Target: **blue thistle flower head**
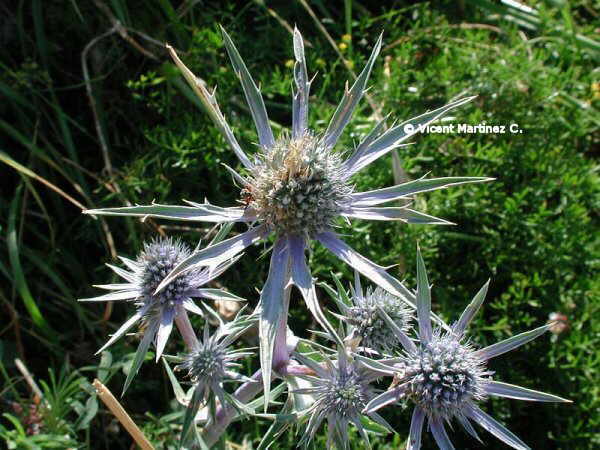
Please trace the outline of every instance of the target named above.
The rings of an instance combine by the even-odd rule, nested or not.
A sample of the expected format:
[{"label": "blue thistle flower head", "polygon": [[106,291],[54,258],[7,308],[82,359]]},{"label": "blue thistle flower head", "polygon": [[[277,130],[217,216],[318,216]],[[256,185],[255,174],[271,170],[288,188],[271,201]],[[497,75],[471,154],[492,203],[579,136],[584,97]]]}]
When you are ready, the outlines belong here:
[{"label": "blue thistle flower head", "polygon": [[215,380],[218,384],[225,378],[227,366],[226,351],[214,340],[209,340],[205,342],[199,342],[198,346],[190,353],[186,355],[184,361],[178,368],[188,370],[188,376],[193,383],[205,382]]},{"label": "blue thistle flower head", "polygon": [[[202,286],[217,277],[227,269],[235,260],[222,262],[213,267],[197,268],[182,274],[169,282],[164,290],[157,292],[157,287],[174,267],[192,254],[192,250],[185,244],[180,241],[169,238],[159,238],[144,244],[143,249],[135,260],[123,257],[118,257],[129,270],[108,264],[110,268],[128,282],[95,286],[113,292],[100,296],[80,300],[84,301],[127,301],[135,303],[136,311],[112,336],[108,341],[97,353],[99,353],[111,345],[137,323],[142,321],[145,325],[144,334],[138,348],[139,355],[146,353],[152,342],[156,348],[156,361],[162,355],[175,321],[187,311],[201,315],[205,314],[204,310],[195,303],[191,298],[222,299],[241,301],[242,299],[223,290],[204,288]],[[142,360],[136,361],[138,369]],[[131,380],[126,380],[126,388]],[[129,372],[135,373],[137,369]]]},{"label": "blue thistle flower head", "polygon": [[139,274],[140,306],[151,305],[150,314],[163,315],[168,309],[174,309],[177,305],[182,304],[185,299],[190,297],[190,292],[198,286],[199,270],[192,270],[176,278],[163,290],[156,292],[158,286],[176,265],[191,255],[191,249],[181,241],[170,238],[160,238],[144,244],[143,250],[137,258],[137,263],[141,270]]},{"label": "blue thistle flower head", "polygon": [[[418,249],[417,256],[417,312],[419,325],[418,338],[416,345],[401,329],[394,330],[404,349],[400,364],[388,364],[384,361],[376,362],[363,359],[366,363],[387,366],[390,371],[396,371],[394,387],[371,400],[364,411],[372,412],[403,399],[409,399],[415,404],[407,450],[420,449],[423,424],[426,420],[439,448],[445,450],[454,448],[446,432],[445,423],[453,419],[458,420],[465,430],[475,438],[481,440],[471,422],[473,421],[514,449],[529,449],[527,445],[501,424],[478,407],[478,403],[490,396],[545,402],[570,402],[557,396],[493,380],[492,373],[486,369],[487,362],[492,358],[514,349],[540,336],[554,324],[548,324],[528,332],[522,333],[482,349],[475,349],[468,341],[464,341],[466,329],[484,301],[489,282],[484,285],[452,327],[442,324],[434,329],[431,323],[431,294],[423,260]],[[391,317],[380,311],[386,321],[391,324]]]},{"label": "blue thistle flower head", "polygon": [[214,421],[216,409],[216,399],[222,405],[230,405],[242,412],[247,408],[224,389],[224,382],[243,382],[254,383],[257,382],[236,372],[241,366],[237,361],[248,356],[252,356],[253,352],[246,349],[237,350],[231,347],[238,338],[251,327],[255,325],[256,320],[254,316],[241,315],[241,310],[233,321],[226,323],[221,323],[215,332],[211,335],[208,323],[205,323],[203,337],[199,339],[194,348],[183,357],[183,362],[175,368],[179,371],[187,371],[187,376],[193,385],[194,390],[186,411],[182,433],[182,443],[186,437],[193,421],[197,418],[199,409],[203,406],[208,405],[208,418]]},{"label": "blue thistle flower head", "polygon": [[343,209],[351,200],[352,187],[348,181],[348,176],[343,169],[343,161],[339,153],[331,152],[321,140],[307,130],[298,137],[290,137],[286,135],[276,141],[272,147],[263,149],[257,156],[245,189],[249,189],[253,196],[248,206],[256,213],[258,219],[279,234],[287,235],[291,234],[310,237],[331,228]]},{"label": "blue thistle flower head", "polygon": [[[308,419],[308,425],[298,445],[308,445],[325,418],[328,422],[328,447],[335,446],[339,449],[348,449],[348,426],[353,423],[367,444],[369,440],[361,421],[366,405],[376,394],[371,384],[383,373],[366,368],[350,357],[344,347],[338,346],[338,358],[333,361],[327,356],[323,355],[324,363],[320,364],[300,354],[295,355],[296,359],[314,371],[315,376],[305,375],[299,375],[311,383],[311,387],[295,390],[294,393],[311,396],[314,400],[312,404],[302,415]],[[392,432],[391,426],[378,414],[374,412],[367,415],[371,418]]]},{"label": "blue thistle flower head", "polygon": [[[334,297],[341,311],[338,318],[349,326],[350,339],[360,340],[360,344],[367,352],[390,353],[399,348],[400,344],[393,330],[384,319],[380,311],[384,312],[392,321],[397,329],[399,329],[405,333],[409,330],[412,317],[411,309],[407,305],[404,299],[391,294],[380,287],[368,288],[364,292],[361,286],[359,273],[355,273],[355,284],[350,297],[344,292],[339,292]],[[342,287],[338,283],[338,288]]]},{"label": "blue thistle flower head", "polygon": [[187,375],[193,384],[200,386],[206,385],[214,388],[213,391],[217,391],[225,379],[236,381],[244,381],[244,377],[240,377],[234,370],[240,366],[236,361],[253,353],[243,350],[237,350],[229,348],[248,328],[254,325],[256,318],[249,316],[244,316],[238,313],[237,317],[231,322],[221,324],[215,333],[211,335],[209,331],[209,324],[205,323],[203,338],[199,339],[194,349],[185,355],[182,363],[178,366],[176,370],[187,370]]},{"label": "blue thistle flower head", "polygon": [[453,334],[437,329],[432,336],[431,341],[421,344],[416,351],[407,354],[404,363],[403,382],[407,383],[405,395],[417,404],[431,417],[437,416],[446,421],[461,413],[462,407],[470,402],[482,400],[487,396],[485,389],[486,377],[492,373],[485,370],[485,361],[477,355],[469,344],[461,343]]}]

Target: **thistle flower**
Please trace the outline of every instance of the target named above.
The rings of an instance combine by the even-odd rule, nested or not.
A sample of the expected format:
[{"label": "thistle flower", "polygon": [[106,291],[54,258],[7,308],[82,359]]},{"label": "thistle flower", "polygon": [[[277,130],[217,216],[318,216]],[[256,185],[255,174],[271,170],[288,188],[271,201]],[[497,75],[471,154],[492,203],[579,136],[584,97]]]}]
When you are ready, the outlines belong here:
[{"label": "thistle flower", "polygon": [[199,339],[192,351],[185,355],[181,364],[175,370],[185,370],[193,385],[193,393],[186,412],[182,433],[182,442],[187,436],[189,429],[201,406],[208,405],[209,409],[209,418],[214,422],[217,398],[222,406],[229,404],[238,409],[244,409],[244,406],[226,391],[223,385],[227,382],[254,382],[253,380],[234,371],[241,366],[237,360],[253,355],[253,353],[246,350],[234,350],[229,347],[246,331],[255,324],[255,318],[251,316],[243,316],[239,313],[233,321],[226,323],[221,322],[214,334],[210,335],[209,324],[205,323],[203,338]]},{"label": "thistle flower", "polygon": [[[487,361],[527,343],[547,331],[553,324],[548,324],[528,332],[522,333],[482,349],[476,349],[463,339],[465,332],[484,300],[489,282],[485,284],[449,331],[440,329],[432,329],[430,318],[431,301],[430,289],[422,256],[418,250],[417,261],[417,310],[419,326],[419,340],[416,345],[402,330],[395,328],[396,334],[404,348],[403,364],[389,366],[391,371],[395,366],[397,386],[389,390],[370,401],[364,411],[372,412],[406,397],[415,404],[407,450],[420,449],[422,429],[426,418],[429,423],[429,427],[440,449],[454,449],[446,431],[444,423],[456,418],[468,433],[480,441],[470,419],[508,445],[516,449],[529,449],[527,445],[500,423],[480,409],[477,403],[490,396],[503,397],[530,401],[553,402],[571,402],[557,396],[492,380],[492,372],[486,370]],[[390,319],[384,312],[379,311],[389,324]]]},{"label": "thistle flower", "polygon": [[355,272],[355,285],[349,297],[337,279],[338,292],[330,291],[340,310],[341,314],[336,316],[344,323],[348,325],[348,334],[351,342],[357,342],[368,351],[374,351],[380,353],[392,353],[400,344],[393,331],[380,313],[380,309],[385,312],[397,328],[407,334],[412,318],[412,313],[403,300],[378,287],[374,289],[369,288],[363,293],[360,281],[360,275]]},{"label": "thistle flower", "polygon": [[293,34],[295,90],[292,103],[292,130],[276,139],[271,129],[263,99],[238,51],[227,33],[223,30],[224,42],[235,71],[239,77],[258,133],[259,149],[253,158],[249,158],[239,144],[220,110],[213,92],[185,66],[171,47],[167,47],[173,59],[244,167],[242,174],[227,168],[241,187],[240,195],[246,207],[220,207],[207,203],[187,202],[189,206],[152,205],[84,211],[89,214],[134,216],[210,222],[241,222],[251,225],[248,231],[197,252],[177,265],[158,287],[159,292],[181,274],[194,268],[217,265],[239,254],[247,247],[273,234],[275,239],[268,277],[261,294],[259,331],[265,398],[268,398],[273,358],[287,359],[284,333],[287,316],[287,297],[284,290],[291,282],[299,288],[311,312],[321,322],[312,278],[303,253],[311,240],[316,240],[342,260],[387,291],[413,305],[415,295],[383,268],[359,254],[336,235],[333,228],[338,219],[395,220],[418,224],[446,224],[450,222],[404,207],[383,207],[379,206],[400,199],[409,199],[415,194],[465,183],[487,181],[491,179],[478,177],[457,177],[417,180],[383,189],[356,193],[350,178],[369,164],[398,147],[419,130],[453,109],[470,101],[475,97],[460,99],[385,130],[385,120],[381,120],[352,152],[335,151],[334,147],[365,92],[368,79],[382,44],[380,36],[366,65],[351,88],[347,88],[324,134],[316,134],[308,128],[308,104],[311,81],[308,77],[302,36],[296,28]]},{"label": "thistle flower", "polygon": [[[313,387],[294,390],[294,394],[311,395],[315,400],[311,406],[300,415],[308,419],[308,424],[298,445],[308,445],[325,418],[328,422],[328,449],[333,445],[340,449],[348,449],[348,425],[353,423],[368,446],[369,440],[361,421],[364,409],[368,402],[376,395],[370,384],[383,374],[370,370],[350,358],[343,346],[338,346],[338,358],[334,361],[324,354],[324,366],[300,354],[296,354],[295,358],[314,371],[316,376],[299,375],[311,383]],[[392,432],[391,426],[377,412],[368,413],[369,417]]]},{"label": "thistle flower", "polygon": [[134,325],[141,321],[144,325],[144,335],[139,345],[134,363],[126,382],[125,391],[138,369],[151,343],[154,342],[156,349],[156,361],[161,356],[172,330],[174,320],[186,310],[196,314],[204,315],[203,310],[193,302],[192,297],[212,299],[244,300],[234,295],[219,289],[210,289],[201,287],[224,272],[234,261],[226,261],[213,268],[196,268],[185,273],[172,280],[163,291],[156,292],[156,288],[173,269],[192,254],[191,249],[181,241],[168,238],[160,238],[144,244],[143,249],[135,260],[119,257],[130,271],[108,264],[112,270],[127,281],[127,283],[100,285],[94,287],[114,291],[108,294],[92,298],[81,299],[80,301],[112,301],[125,300],[135,303],[136,311],[112,336],[105,345],[100,348],[96,354],[100,353],[121,337]]}]

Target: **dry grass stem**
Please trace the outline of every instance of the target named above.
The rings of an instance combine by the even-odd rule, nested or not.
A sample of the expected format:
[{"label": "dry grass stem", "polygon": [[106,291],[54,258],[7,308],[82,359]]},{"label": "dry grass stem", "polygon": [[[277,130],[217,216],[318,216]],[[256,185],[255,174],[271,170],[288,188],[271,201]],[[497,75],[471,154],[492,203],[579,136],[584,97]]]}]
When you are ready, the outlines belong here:
[{"label": "dry grass stem", "polygon": [[95,379],[93,385],[96,389],[98,396],[107,407],[119,421],[142,450],[154,450],[154,448],[139,428],[134,422],[108,388],[97,379]]}]

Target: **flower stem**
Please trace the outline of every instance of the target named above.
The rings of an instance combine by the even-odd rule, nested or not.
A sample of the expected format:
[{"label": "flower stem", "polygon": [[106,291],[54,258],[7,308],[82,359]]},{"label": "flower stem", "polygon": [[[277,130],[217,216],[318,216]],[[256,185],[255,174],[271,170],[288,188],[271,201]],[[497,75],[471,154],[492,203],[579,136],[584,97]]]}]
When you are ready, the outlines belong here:
[{"label": "flower stem", "polygon": [[[289,373],[288,367],[290,366],[290,354],[295,348],[297,344],[297,338],[287,343],[287,319],[280,324],[277,331],[273,353],[273,371],[272,376],[278,376],[283,377],[289,374],[294,375],[297,373]],[[214,445],[226,428],[236,416],[237,412],[235,408],[229,405],[220,405],[215,416],[215,421],[209,424],[205,429],[202,438],[208,447]],[[235,391],[234,395],[241,403],[247,403],[263,391],[262,372],[263,371],[259,370],[253,374],[251,378],[254,382],[247,382],[243,384]],[[284,292],[284,306],[281,314],[287,318],[292,285],[289,281],[290,274],[288,270],[288,282]],[[306,373],[295,362],[291,371],[301,373]]]},{"label": "flower stem", "polygon": [[280,376],[289,376],[308,375],[315,376],[315,371],[307,366],[292,363],[288,363],[283,370],[280,370]]},{"label": "flower stem", "polygon": [[[202,436],[204,441],[208,447],[212,447],[219,438],[226,428],[236,416],[237,412],[235,408],[229,405],[221,405],[216,414],[215,421],[206,427]],[[241,403],[247,403],[259,394],[263,389],[262,376],[262,372],[260,369],[251,376],[252,382],[247,382],[243,384],[235,391],[234,395]]]},{"label": "flower stem", "polygon": [[175,323],[185,342],[188,350],[193,351],[198,344],[198,340],[194,331],[192,327],[186,310],[179,304],[176,314]]}]

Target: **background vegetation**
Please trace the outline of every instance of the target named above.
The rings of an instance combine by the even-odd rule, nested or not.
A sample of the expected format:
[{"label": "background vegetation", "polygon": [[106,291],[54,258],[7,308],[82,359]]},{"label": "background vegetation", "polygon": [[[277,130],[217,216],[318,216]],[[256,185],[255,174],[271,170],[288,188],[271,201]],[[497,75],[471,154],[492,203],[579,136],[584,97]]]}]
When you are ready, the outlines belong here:
[{"label": "background vegetation", "polygon": [[[456,112],[456,123],[518,124],[523,134],[428,134],[399,152],[396,161],[387,156],[356,178],[359,188],[372,188],[422,176],[483,175],[497,177],[497,181],[422,195],[416,200],[421,210],[457,223],[453,228],[360,222],[344,230],[357,250],[384,265],[398,264],[392,271],[414,286],[416,241],[420,241],[434,286],[434,309],[450,321],[489,277],[493,278],[485,308],[473,327],[473,340],[481,346],[545,323],[551,313],[563,314],[563,332],[543,337],[490,365],[500,380],[550,392],[575,400],[573,405],[543,405],[514,401],[489,401],[485,407],[534,448],[598,449],[600,343],[598,253],[598,130],[600,122],[599,44],[591,39],[600,27],[598,3],[592,0],[528,2],[534,11],[485,0],[453,2],[273,1],[242,2],[153,0],[19,1],[0,4],[0,156],[3,182],[0,203],[0,318],[0,437],[12,448],[130,448],[131,439],[97,400],[89,383],[97,376],[118,393],[138,342],[135,335],[121,340],[100,358],[92,355],[130,312],[126,306],[79,304],[75,299],[96,294],[92,284],[111,282],[111,272],[103,265],[114,261],[116,254],[135,256],[144,240],[157,234],[178,235],[193,245],[210,230],[203,225],[114,218],[99,221],[80,214],[82,208],[209,199],[217,205],[231,205],[240,196],[220,163],[236,164],[236,159],[180,77],[161,44],[167,41],[179,49],[185,62],[211,86],[217,85],[220,103],[244,147],[251,150],[257,137],[216,26],[220,23],[230,32],[262,88],[276,132],[289,127],[292,51],[289,27],[297,24],[306,38],[309,71],[318,73],[311,96],[310,126],[322,131],[335,107],[345,83],[364,63],[378,34],[385,29],[385,47],[372,77],[369,103],[364,101],[341,145],[348,149],[383,113],[399,119],[411,117],[459,95],[478,94],[477,100]],[[158,449],[175,444],[182,417],[163,367],[147,361],[122,403]],[[220,282],[255,305],[267,264],[255,262],[263,249],[254,247]],[[269,423],[249,419],[231,426],[223,442],[251,447],[259,442]],[[384,414],[401,434],[374,439],[376,449],[399,448],[408,434],[409,412],[389,407]],[[349,277],[349,271],[317,247],[312,258],[316,277],[329,282],[331,270]],[[301,303],[294,300],[292,326],[298,334],[315,327]],[[41,402],[14,363],[19,357],[41,389]],[[456,427],[452,436],[457,448],[472,448],[477,444]],[[279,448],[294,448],[296,439],[289,433],[276,443]],[[485,434],[487,449],[505,448],[500,442]],[[174,353],[183,346],[173,338],[168,350]],[[315,446],[324,447],[322,435]]]}]

